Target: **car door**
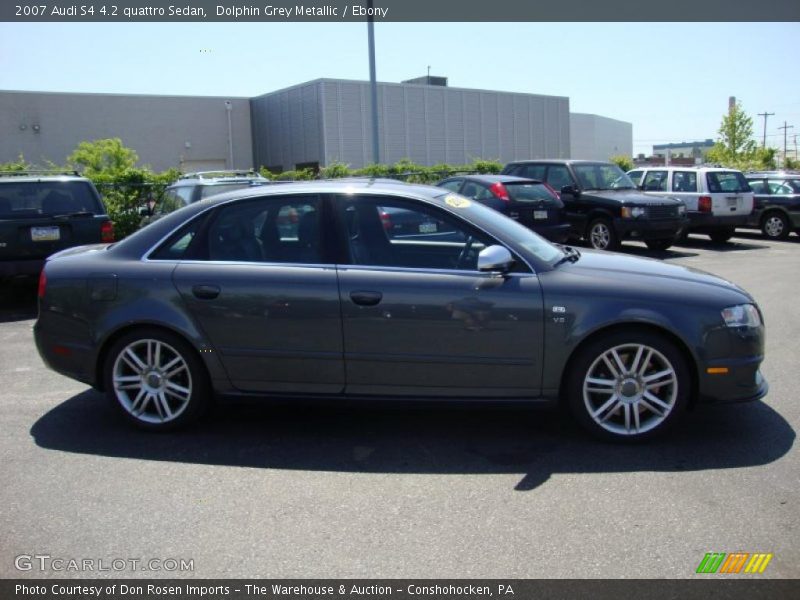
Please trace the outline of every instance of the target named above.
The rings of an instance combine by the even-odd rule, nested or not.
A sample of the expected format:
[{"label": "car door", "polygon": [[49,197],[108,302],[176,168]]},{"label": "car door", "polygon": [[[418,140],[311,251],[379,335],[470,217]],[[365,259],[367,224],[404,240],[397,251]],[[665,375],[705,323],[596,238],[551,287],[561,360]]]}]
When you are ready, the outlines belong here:
[{"label": "car door", "polygon": [[567,166],[562,164],[552,164],[547,166],[545,181],[560,194],[561,199],[564,204],[564,213],[571,226],[573,234],[581,237],[586,229],[588,215],[592,209],[591,199],[586,194],[578,194],[562,193],[562,187],[567,186],[577,186],[577,182]]},{"label": "car door", "polygon": [[266,392],[337,393],[344,389],[344,369],[338,285],[335,265],[327,258],[322,199],[313,195],[285,195],[243,200],[222,205],[216,210],[192,247],[187,259],[179,260],[172,278],[191,314],[211,341],[235,387],[243,391]]},{"label": "car door", "polygon": [[697,177],[697,171],[687,170],[673,170],[670,174],[671,179],[668,184],[670,190],[670,195],[683,201],[688,212],[694,212],[698,211],[699,195]]},{"label": "car door", "polygon": [[[336,200],[339,227],[349,264],[338,266],[348,394],[374,394],[400,396],[509,397],[534,397],[540,393],[542,370],[542,296],[537,276],[525,268],[504,278],[477,271],[478,251],[496,241],[448,212],[418,200],[383,196],[338,196]],[[382,226],[380,214],[388,209],[414,214],[420,228],[419,233],[398,235]]]}]

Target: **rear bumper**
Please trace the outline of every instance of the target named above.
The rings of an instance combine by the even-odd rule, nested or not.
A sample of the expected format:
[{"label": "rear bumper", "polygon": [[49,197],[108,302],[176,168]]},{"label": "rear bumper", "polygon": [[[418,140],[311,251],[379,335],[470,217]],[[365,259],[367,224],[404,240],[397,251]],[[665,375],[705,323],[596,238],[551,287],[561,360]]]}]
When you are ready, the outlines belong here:
[{"label": "rear bumper", "polygon": [[5,260],[0,261],[0,279],[3,278],[18,276],[38,276],[42,269],[45,262],[44,258],[35,259]]},{"label": "rear bumper", "polygon": [[728,216],[719,216],[707,213],[693,212],[688,212],[689,222],[689,231],[697,231],[741,227],[746,225],[750,217],[750,214],[744,214]]},{"label": "rear bumper", "polygon": [[678,234],[688,223],[685,218],[668,219],[658,220],[641,220],[635,219],[615,218],[614,223],[616,231],[620,239],[672,239],[676,238]]},{"label": "rear bumper", "polygon": [[95,353],[82,324],[63,316],[40,311],[39,318],[33,328],[34,340],[39,354],[46,366],[56,372],[89,385],[96,386]]}]

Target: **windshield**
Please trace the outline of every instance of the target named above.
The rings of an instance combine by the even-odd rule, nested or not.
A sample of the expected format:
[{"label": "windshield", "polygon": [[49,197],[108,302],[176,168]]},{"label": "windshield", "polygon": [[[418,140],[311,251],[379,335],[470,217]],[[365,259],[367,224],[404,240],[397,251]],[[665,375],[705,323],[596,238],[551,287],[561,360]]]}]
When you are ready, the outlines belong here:
[{"label": "windshield", "polygon": [[105,212],[89,183],[84,181],[56,181],[9,182],[0,184],[0,219],[33,218],[80,213],[101,214]]},{"label": "windshield", "polygon": [[598,163],[596,164],[576,164],[572,166],[582,189],[593,190],[635,189],[635,185],[632,181],[617,165],[611,164]]},{"label": "windshield", "polygon": [[751,192],[750,187],[742,173],[738,171],[713,171],[706,174],[709,192],[715,193],[724,192],[738,193],[739,192]]},{"label": "windshield", "polygon": [[456,194],[450,193],[437,198],[453,197],[467,203],[469,216],[476,215],[476,222],[485,224],[490,233],[495,230],[500,232],[504,242],[506,242],[510,249],[518,252],[517,247],[531,253],[544,262],[551,263],[563,256],[563,252],[557,247],[516,221],[495,210]]}]

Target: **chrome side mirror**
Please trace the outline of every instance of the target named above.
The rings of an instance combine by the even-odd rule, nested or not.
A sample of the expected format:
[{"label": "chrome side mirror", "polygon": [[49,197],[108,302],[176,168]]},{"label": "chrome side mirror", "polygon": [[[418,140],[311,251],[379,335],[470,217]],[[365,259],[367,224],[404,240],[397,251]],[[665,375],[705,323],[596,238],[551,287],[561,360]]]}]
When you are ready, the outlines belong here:
[{"label": "chrome side mirror", "polygon": [[513,265],[514,260],[509,250],[503,246],[497,245],[493,245],[487,247],[480,252],[478,256],[477,267],[480,272],[498,272],[505,273],[509,271]]}]

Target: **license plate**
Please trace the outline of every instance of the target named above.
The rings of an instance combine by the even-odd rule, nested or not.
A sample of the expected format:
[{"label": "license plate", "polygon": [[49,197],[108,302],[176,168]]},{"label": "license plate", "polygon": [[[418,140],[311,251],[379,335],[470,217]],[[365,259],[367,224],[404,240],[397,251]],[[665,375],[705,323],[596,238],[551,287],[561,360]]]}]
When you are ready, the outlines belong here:
[{"label": "license plate", "polygon": [[729,207],[733,207],[737,206],[738,202],[738,198],[734,197],[728,197],[727,199],[727,203]]},{"label": "license plate", "polygon": [[548,212],[545,210],[535,210],[534,213],[534,219],[537,220],[544,220],[548,218]]},{"label": "license plate", "polygon": [[60,231],[59,227],[56,226],[52,227],[31,227],[31,238],[33,242],[44,241],[55,241],[60,239]]},{"label": "license plate", "polygon": [[419,226],[419,233],[437,233],[437,223],[421,223]]}]

